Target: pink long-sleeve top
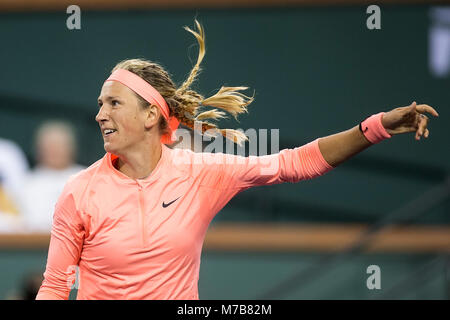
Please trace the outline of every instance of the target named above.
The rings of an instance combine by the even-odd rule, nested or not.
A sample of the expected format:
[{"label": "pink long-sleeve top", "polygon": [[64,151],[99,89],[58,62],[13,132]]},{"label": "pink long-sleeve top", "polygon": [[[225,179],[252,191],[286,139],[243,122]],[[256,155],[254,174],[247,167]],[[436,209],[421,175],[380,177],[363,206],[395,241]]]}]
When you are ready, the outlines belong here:
[{"label": "pink long-sleeve top", "polygon": [[130,178],[113,167],[114,156],[107,152],[103,158],[70,179],[56,204],[44,280],[37,295],[37,299],[68,299],[76,266],[79,267],[78,299],[198,299],[198,281],[202,246],[207,229],[212,219],[226,204],[236,194],[250,187],[310,179],[323,174],[333,168],[322,158],[317,139],[305,145],[294,149],[285,149],[275,155],[244,157],[220,153],[197,153],[184,149],[170,149],[163,144],[161,158],[149,177],[141,180]]}]

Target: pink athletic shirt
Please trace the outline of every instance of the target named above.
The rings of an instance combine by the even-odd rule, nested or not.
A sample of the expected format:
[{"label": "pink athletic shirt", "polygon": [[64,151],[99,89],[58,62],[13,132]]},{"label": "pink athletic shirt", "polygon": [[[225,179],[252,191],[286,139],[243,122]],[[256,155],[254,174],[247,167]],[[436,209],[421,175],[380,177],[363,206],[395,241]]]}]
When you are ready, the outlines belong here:
[{"label": "pink athletic shirt", "polygon": [[186,149],[171,149],[163,144],[160,160],[150,176],[144,179],[132,179],[117,170],[112,163],[114,156],[109,153],[88,168],[70,178],[56,205],[44,279],[36,299],[68,299],[76,265],[79,265],[79,282],[77,299],[198,299],[198,281],[202,246],[206,232],[211,221],[233,196],[249,187],[310,179],[323,174],[333,168],[322,158],[317,139],[296,149],[285,149],[274,155],[245,157],[220,153],[195,153]]}]

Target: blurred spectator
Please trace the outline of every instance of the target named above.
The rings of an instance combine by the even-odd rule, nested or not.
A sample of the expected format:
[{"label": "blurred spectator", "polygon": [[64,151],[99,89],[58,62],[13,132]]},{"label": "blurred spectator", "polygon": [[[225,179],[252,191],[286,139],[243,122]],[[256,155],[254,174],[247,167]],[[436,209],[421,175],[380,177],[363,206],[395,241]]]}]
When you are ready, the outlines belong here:
[{"label": "blurred spectator", "polygon": [[35,300],[37,294],[42,283],[43,279],[43,272],[34,271],[29,273],[25,275],[21,282],[20,287],[9,293],[6,298],[8,300]]},{"label": "blurred spectator", "polygon": [[14,232],[19,230],[20,226],[20,217],[19,213],[20,209],[19,203],[21,187],[29,166],[25,156],[23,152],[18,145],[11,141],[0,138],[0,221],[0,232]]},{"label": "blurred spectator", "polygon": [[68,123],[57,121],[45,123],[38,129],[35,142],[37,165],[29,175],[22,194],[23,198],[22,204],[23,208],[25,227],[27,231],[34,232],[50,232],[51,230],[54,207],[59,196],[63,189],[65,184],[71,175],[75,174],[85,168],[74,163],[76,152],[76,141],[73,128]]},{"label": "blurred spectator", "polygon": [[450,7],[431,7],[430,12],[432,22],[429,33],[429,63],[430,69],[433,75],[439,78],[444,78],[450,75]]}]

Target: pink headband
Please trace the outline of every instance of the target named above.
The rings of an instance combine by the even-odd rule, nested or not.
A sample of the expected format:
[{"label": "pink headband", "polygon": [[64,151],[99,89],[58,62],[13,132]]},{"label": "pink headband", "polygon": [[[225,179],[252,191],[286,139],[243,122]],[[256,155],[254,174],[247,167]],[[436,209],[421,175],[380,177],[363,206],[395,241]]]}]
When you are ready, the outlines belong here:
[{"label": "pink headband", "polygon": [[162,114],[168,123],[170,133],[163,135],[161,139],[162,143],[170,144],[176,140],[175,132],[178,127],[179,123],[178,119],[169,116],[170,114],[169,108],[166,102],[159,92],[147,82],[137,75],[131,72],[124,69],[118,69],[112,73],[106,81],[118,81],[132,90],[148,102],[157,106],[160,108]]}]

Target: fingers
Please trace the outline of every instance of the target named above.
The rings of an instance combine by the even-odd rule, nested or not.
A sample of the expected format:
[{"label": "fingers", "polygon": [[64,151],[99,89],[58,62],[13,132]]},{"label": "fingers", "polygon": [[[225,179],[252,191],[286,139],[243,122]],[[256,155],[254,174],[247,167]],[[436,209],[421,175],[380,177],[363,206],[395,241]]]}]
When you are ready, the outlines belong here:
[{"label": "fingers", "polygon": [[[440,116],[439,115],[435,109],[428,105],[424,104],[419,104],[421,105],[416,105],[415,108],[416,111],[423,114],[424,113],[429,113],[436,117]],[[415,102],[412,103],[415,104]]]},{"label": "fingers", "polygon": [[419,117],[418,128],[416,132],[415,138],[416,140],[420,140],[421,139],[419,138],[425,134],[425,138],[427,138],[429,134],[429,132],[427,128],[428,121],[428,117],[424,115],[420,114]]},{"label": "fingers", "polygon": [[421,104],[417,105],[415,101],[410,105],[411,108],[419,114],[416,116],[417,130],[415,135],[415,139],[418,140],[423,136],[427,139],[430,133],[427,127],[428,122],[429,118],[425,115],[425,113],[429,113],[435,117],[439,116],[438,112],[432,107],[428,105],[424,104]]}]

